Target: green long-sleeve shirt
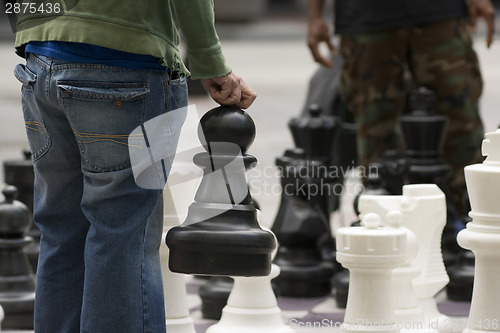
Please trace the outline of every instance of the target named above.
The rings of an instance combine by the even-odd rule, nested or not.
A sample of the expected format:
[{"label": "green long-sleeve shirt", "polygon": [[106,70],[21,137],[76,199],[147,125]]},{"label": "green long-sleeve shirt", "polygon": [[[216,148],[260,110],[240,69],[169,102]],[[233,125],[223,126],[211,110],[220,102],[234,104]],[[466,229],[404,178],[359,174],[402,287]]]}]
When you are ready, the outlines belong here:
[{"label": "green long-sleeve shirt", "polygon": [[226,63],[222,51],[214,26],[213,0],[143,0],[137,1],[121,0],[49,0],[53,6],[59,1],[60,5],[60,13],[48,13],[37,6],[37,11],[31,14],[29,8],[25,13],[21,12],[18,16],[16,40],[16,53],[24,57],[24,46],[31,41],[61,41],[86,43],[138,54],[148,54],[161,59],[163,65],[173,70],[178,70],[188,75],[190,74],[183,63],[178,48],[180,40],[179,29],[187,46],[187,53],[191,74],[194,79],[218,77],[228,74],[231,70]]}]

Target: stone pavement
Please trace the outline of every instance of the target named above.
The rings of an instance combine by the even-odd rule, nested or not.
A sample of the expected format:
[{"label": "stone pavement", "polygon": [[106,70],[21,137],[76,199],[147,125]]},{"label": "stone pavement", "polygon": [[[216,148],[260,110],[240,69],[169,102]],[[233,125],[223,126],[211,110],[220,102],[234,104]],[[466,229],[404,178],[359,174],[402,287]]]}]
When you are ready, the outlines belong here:
[{"label": "stone pavement", "polygon": [[[266,20],[249,25],[221,26],[220,32],[222,44],[228,61],[236,73],[242,76],[259,95],[253,106],[248,110],[256,123],[257,137],[249,152],[258,158],[260,177],[252,190],[263,211],[262,225],[270,226],[276,214],[279,203],[279,179],[274,167],[274,159],[282,154],[285,149],[293,147],[293,141],[287,126],[289,119],[300,114],[305,100],[309,79],[317,67],[310,57],[305,40],[306,25],[304,21],[295,18],[286,20]],[[13,53],[13,45],[9,42],[1,42],[0,47],[0,161],[22,158],[21,150],[27,147],[20,103],[20,85],[12,73],[14,66],[22,60]],[[500,85],[500,42],[490,50],[485,49],[483,36],[478,35],[475,44],[482,67],[485,84],[481,105],[481,110],[487,131],[494,131],[500,124],[500,117],[495,105],[500,105],[500,95],[497,90]],[[353,221],[353,214],[349,200],[345,200],[341,215],[335,216],[334,222],[336,226]],[[197,97],[190,100],[190,104],[195,104],[198,110],[207,110],[217,105],[207,97]],[[3,187],[3,170],[0,162],[0,187]]]}]

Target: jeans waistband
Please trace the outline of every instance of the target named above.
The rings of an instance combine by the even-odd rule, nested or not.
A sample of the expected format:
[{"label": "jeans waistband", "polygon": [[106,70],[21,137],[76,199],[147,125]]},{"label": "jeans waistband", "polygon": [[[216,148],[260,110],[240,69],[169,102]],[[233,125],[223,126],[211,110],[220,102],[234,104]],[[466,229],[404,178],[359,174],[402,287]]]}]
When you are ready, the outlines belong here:
[{"label": "jeans waistband", "polygon": [[[53,58],[47,56],[36,54],[31,53],[27,53],[26,58],[28,60],[34,61],[41,66],[46,70],[49,71],[51,67],[56,66],[60,69],[65,68],[81,68],[85,67],[99,69],[97,68],[110,69],[120,70],[127,71],[142,71],[142,69],[136,69],[117,67],[109,65],[102,64],[88,63],[77,63],[59,59]],[[175,80],[183,77],[185,75],[179,71],[171,71],[167,69],[164,71],[153,70],[143,69],[145,71],[150,71],[163,73],[168,74],[170,80]]]}]

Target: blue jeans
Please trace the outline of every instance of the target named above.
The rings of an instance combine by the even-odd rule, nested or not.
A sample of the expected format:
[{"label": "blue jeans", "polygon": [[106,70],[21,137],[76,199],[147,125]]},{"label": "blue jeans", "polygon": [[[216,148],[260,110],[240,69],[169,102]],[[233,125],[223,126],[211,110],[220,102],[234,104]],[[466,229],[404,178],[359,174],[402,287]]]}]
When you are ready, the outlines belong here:
[{"label": "blue jeans", "polygon": [[35,175],[34,220],[42,232],[36,290],[35,313],[35,333],[112,333],[165,332],[164,299],[159,254],[162,233],[163,207],[161,191],[141,188],[135,184],[129,157],[128,136],[133,130],[147,121],[164,113],[187,105],[187,90],[185,78],[170,80],[167,71],[131,70],[101,65],[69,63],[46,57],[30,54],[25,65],[17,65],[15,75],[22,83],[22,101],[28,139],[34,163]]}]

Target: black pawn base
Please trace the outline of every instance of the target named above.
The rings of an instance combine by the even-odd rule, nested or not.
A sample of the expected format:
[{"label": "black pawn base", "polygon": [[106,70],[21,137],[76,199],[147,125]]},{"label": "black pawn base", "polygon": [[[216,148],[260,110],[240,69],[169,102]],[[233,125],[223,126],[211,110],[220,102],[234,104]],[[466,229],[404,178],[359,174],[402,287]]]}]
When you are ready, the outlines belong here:
[{"label": "black pawn base", "polygon": [[[249,205],[236,205],[230,210],[221,213],[212,220],[208,220],[185,226],[172,228],[167,235],[167,243],[170,249],[169,268],[174,272],[188,274],[201,274],[221,276],[266,276],[270,274],[271,253],[276,246],[274,236],[270,233],[260,229],[256,221],[256,211],[254,207]],[[201,204],[195,203],[189,208],[191,216],[196,215],[197,208],[201,211],[210,209],[210,204]]]},{"label": "black pawn base", "polygon": [[350,278],[349,271],[345,269],[335,275],[333,279],[333,286],[335,290],[335,299],[338,308],[346,308],[348,295],[348,291]]},{"label": "black pawn base", "polygon": [[280,295],[288,297],[320,297],[329,295],[331,292],[331,279],[335,271],[335,267],[331,262],[325,261],[317,261],[317,258],[321,258],[319,254],[307,249],[297,249],[291,250],[284,247],[280,247],[274,263],[280,267],[280,275],[273,280],[279,289]]},{"label": "black pawn base", "polygon": [[3,308],[5,313],[5,317],[2,323],[2,328],[15,329],[29,330],[33,330],[34,314],[34,293],[31,295],[26,295],[22,298],[17,298],[14,300],[9,300],[9,298],[2,298],[0,295],[0,302]]}]

